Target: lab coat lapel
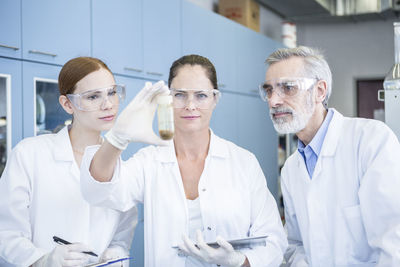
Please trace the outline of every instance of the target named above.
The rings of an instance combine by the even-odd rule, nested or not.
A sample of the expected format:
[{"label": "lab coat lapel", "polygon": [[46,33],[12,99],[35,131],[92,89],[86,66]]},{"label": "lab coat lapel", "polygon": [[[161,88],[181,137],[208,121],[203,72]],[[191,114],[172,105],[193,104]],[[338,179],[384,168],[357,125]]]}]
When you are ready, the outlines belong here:
[{"label": "lab coat lapel", "polygon": [[[176,156],[175,148],[174,146],[174,142],[170,141],[168,146],[161,146],[157,147],[159,152],[156,157],[156,159],[164,164],[172,164],[175,166],[174,167],[170,169],[173,171],[173,175],[175,179],[178,184],[182,189],[183,191],[183,185]],[[182,191],[182,192],[184,196],[184,192]]]},{"label": "lab coat lapel", "polygon": [[208,186],[213,183],[208,179],[212,179],[213,178],[209,176],[210,171],[208,171],[209,166],[210,162],[214,158],[224,159],[229,157],[229,151],[227,146],[223,141],[222,143],[221,138],[220,138],[214,134],[212,130],[210,128],[210,143],[209,148],[206,159],[205,160],[204,168],[201,175],[198,187],[198,189],[203,188]]},{"label": "lab coat lapel", "polygon": [[326,157],[330,157],[334,156],[338,145],[339,139],[341,135],[343,123],[343,116],[337,110],[333,109],[334,114],[330,123],[328,129],[327,133],[323,142],[321,152],[315,167],[312,179],[317,178],[320,174],[323,168],[324,158]]},{"label": "lab coat lapel", "polygon": [[225,143],[223,142],[222,142],[221,138],[215,135],[211,129],[210,130],[210,142],[209,151],[208,153],[209,157],[214,157],[225,158],[229,157],[229,150]]},{"label": "lab coat lapel", "polygon": [[311,181],[311,180],[308,173],[305,163],[304,159],[301,155],[299,151],[296,151],[295,153],[297,161],[297,169],[294,173],[301,177],[306,184],[310,183]]},{"label": "lab coat lapel", "polygon": [[159,152],[157,156],[156,159],[164,164],[173,164],[173,166],[170,170],[179,188],[181,199],[185,205],[186,207],[186,196],[185,196],[183,184],[178,164],[173,140],[171,140],[168,146],[159,146],[158,148]]},{"label": "lab coat lapel", "polygon": [[56,134],[55,141],[53,148],[53,156],[55,160],[55,161],[59,161],[70,162],[70,173],[71,173],[73,177],[79,177],[79,170],[74,158],[72,147],[68,131],[68,126],[66,126]]}]

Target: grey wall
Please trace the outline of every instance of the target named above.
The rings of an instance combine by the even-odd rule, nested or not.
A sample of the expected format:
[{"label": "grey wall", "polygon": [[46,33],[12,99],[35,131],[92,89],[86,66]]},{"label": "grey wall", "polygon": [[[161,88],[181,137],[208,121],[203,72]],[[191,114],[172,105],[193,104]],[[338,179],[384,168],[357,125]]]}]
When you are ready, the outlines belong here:
[{"label": "grey wall", "polygon": [[333,72],[333,88],[332,95],[330,99],[329,106],[334,107],[347,116],[356,116],[356,91],[355,80],[358,78],[383,78],[394,63],[393,19],[387,21],[371,21],[354,23],[304,24],[297,24],[297,35],[298,45],[304,45],[316,47],[323,49]]},{"label": "grey wall", "polygon": [[265,35],[272,39],[277,41],[280,42],[282,41],[281,35],[282,31],[282,19],[274,13],[267,9],[262,6],[260,6],[260,33]]}]

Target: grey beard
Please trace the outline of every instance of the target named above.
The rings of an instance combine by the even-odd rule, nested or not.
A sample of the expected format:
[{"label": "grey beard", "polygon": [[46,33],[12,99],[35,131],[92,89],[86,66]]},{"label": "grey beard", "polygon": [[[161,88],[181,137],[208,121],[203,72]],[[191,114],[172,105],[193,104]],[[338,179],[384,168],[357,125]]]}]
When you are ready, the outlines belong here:
[{"label": "grey beard", "polygon": [[[270,116],[276,131],[281,134],[297,133],[305,128],[314,112],[315,106],[312,100],[312,94],[310,93],[305,102],[305,112],[298,112],[293,109],[289,107],[281,108],[270,108]],[[292,115],[292,119],[288,118],[274,118],[273,115],[276,112],[290,112]]]}]

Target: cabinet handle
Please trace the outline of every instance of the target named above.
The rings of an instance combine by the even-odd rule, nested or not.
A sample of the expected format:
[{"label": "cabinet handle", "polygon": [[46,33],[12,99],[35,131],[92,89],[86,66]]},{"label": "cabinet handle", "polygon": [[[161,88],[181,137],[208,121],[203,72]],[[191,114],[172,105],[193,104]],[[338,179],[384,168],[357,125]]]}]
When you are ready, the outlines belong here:
[{"label": "cabinet handle", "polygon": [[17,47],[11,46],[0,44],[0,47],[12,49],[16,51],[20,49]]},{"label": "cabinet handle", "polygon": [[218,87],[221,88],[225,88],[227,86],[224,84],[218,84]]},{"label": "cabinet handle", "polygon": [[124,67],[124,70],[130,71],[139,72],[139,73],[143,71],[140,69],[128,67]]},{"label": "cabinet handle", "polygon": [[45,55],[53,57],[55,57],[58,55],[56,54],[51,53],[47,52],[46,52],[35,50],[29,50],[29,53],[38,54]]},{"label": "cabinet handle", "polygon": [[154,72],[147,72],[147,74],[157,76],[163,76],[163,74],[162,73]]}]

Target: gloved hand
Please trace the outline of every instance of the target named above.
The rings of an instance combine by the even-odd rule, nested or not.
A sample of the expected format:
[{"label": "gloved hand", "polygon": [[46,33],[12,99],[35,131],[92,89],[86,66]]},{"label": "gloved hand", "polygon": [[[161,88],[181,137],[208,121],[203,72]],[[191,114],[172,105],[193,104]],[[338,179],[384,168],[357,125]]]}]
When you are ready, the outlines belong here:
[{"label": "gloved hand", "polygon": [[[113,246],[108,248],[107,248],[101,256],[100,258],[100,262],[104,261],[108,261],[114,259],[124,257],[129,257],[127,251],[121,247],[117,246]],[[115,267],[128,267],[129,265],[129,260],[125,260],[127,261],[118,262],[108,266]]]},{"label": "gloved hand", "polygon": [[90,256],[81,252],[86,251],[92,251],[89,247],[83,244],[79,243],[75,243],[68,245],[57,245],[53,250],[53,251],[45,255],[33,264],[33,267],[69,267],[73,266],[76,267],[80,267],[87,264]]},{"label": "gloved hand", "polygon": [[208,263],[226,266],[233,267],[237,267],[242,266],[246,259],[246,256],[240,252],[234,250],[232,246],[226,241],[221,237],[218,236],[216,240],[220,247],[218,248],[213,248],[209,246],[205,243],[200,230],[197,230],[197,242],[196,246],[185,234],[183,238],[184,243],[178,246],[186,255],[191,256],[197,259]]},{"label": "gloved hand", "polygon": [[168,87],[167,87],[162,80],[154,84],[146,82],[144,87],[135,97],[121,113],[117,119],[115,125],[107,132],[105,136],[108,142],[120,150],[124,150],[130,142],[140,142],[158,145],[167,145],[168,141],[161,140],[153,131],[152,125],[157,104],[156,99],[158,95],[168,95],[169,93]]}]

